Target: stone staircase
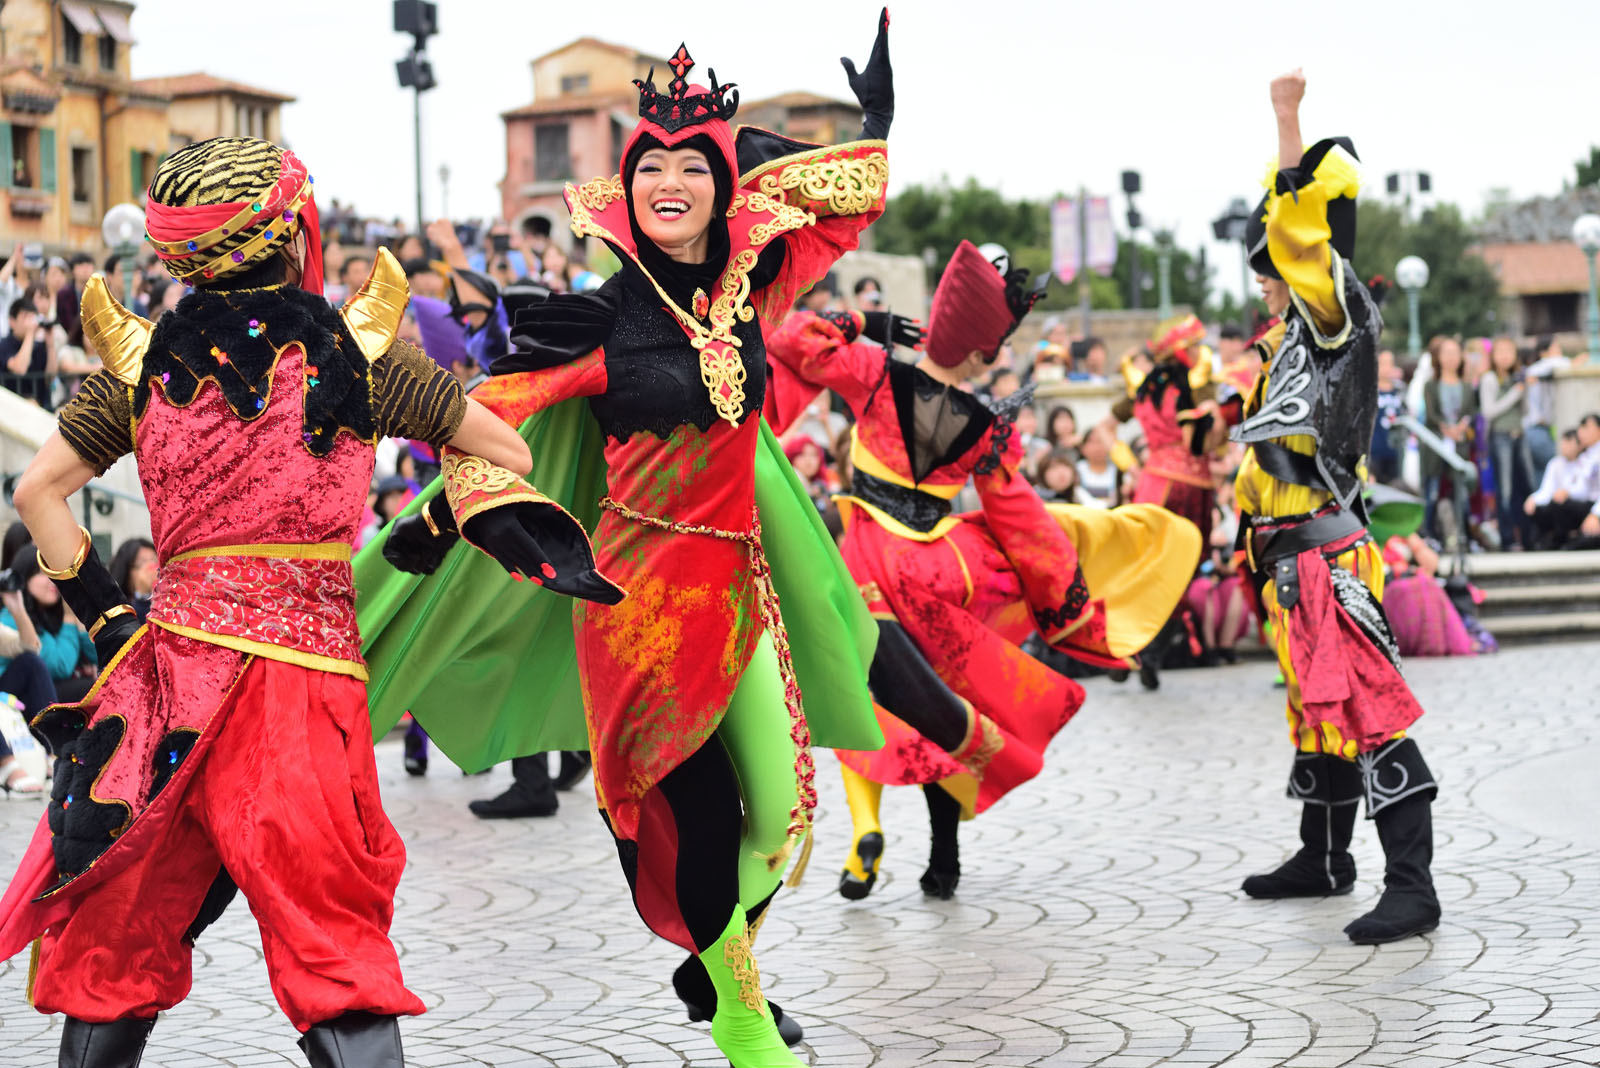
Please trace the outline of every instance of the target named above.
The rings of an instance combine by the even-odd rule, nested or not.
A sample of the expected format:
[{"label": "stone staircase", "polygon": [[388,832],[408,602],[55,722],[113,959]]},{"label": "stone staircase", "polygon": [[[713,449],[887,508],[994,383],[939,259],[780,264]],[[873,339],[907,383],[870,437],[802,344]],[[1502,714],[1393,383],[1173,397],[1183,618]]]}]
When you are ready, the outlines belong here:
[{"label": "stone staircase", "polygon": [[[1486,627],[1502,643],[1600,636],[1600,551],[1575,552],[1490,553],[1470,555],[1465,565],[1470,582],[1483,591],[1484,597],[1478,614]],[[1449,575],[1454,560],[1443,558],[1440,567],[1441,575]]]}]

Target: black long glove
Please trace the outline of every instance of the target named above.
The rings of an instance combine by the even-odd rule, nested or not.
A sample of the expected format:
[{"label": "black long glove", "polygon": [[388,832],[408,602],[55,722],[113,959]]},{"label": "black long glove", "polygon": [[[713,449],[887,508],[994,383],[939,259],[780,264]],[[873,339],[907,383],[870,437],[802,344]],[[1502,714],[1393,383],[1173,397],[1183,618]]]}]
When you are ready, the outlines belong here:
[{"label": "black long glove", "polygon": [[550,504],[526,501],[491,508],[467,519],[461,534],[473,545],[491,556],[515,578],[525,577],[557,593],[609,605],[621,602],[625,592],[596,572],[591,550],[579,525]]},{"label": "black long glove", "polygon": [[[74,577],[54,580],[63,600],[77,618],[87,627],[93,629],[99,624],[93,638],[99,666],[103,669],[140,627],[137,615],[125,594],[114,580],[91,543]],[[128,609],[101,622],[103,615],[120,607]]]},{"label": "black long glove", "polygon": [[893,77],[888,44],[889,15],[886,6],[880,14],[878,32],[866,66],[859,73],[849,57],[840,58],[851,88],[864,112],[861,140],[878,140],[887,139],[894,115],[894,98]]},{"label": "black long glove", "polygon": [[[382,555],[395,569],[414,574],[432,574],[440,565],[448,552],[461,538],[444,492],[440,492],[426,504],[422,510],[395,521],[383,544]],[[433,519],[438,535],[428,525],[424,512]]]},{"label": "black long glove", "polygon": [[863,313],[865,324],[863,335],[881,344],[892,344],[919,350],[923,343],[925,331],[919,321],[887,312],[875,311]]}]

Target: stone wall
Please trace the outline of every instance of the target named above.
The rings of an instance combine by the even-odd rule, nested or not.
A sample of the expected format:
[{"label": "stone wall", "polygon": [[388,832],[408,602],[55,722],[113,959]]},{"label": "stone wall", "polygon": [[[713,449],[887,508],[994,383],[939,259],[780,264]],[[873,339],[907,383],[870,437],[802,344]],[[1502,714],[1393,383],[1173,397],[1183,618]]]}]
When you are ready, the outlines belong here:
[{"label": "stone wall", "polygon": [[[117,462],[105,475],[91,482],[91,491],[104,490],[113,492],[91,492],[94,501],[102,505],[109,502],[110,514],[102,514],[92,501],[86,517],[83,493],[76,494],[69,502],[78,521],[89,529],[103,558],[108,560],[116,545],[130,537],[150,537],[150,522],[134,459],[128,455]],[[9,487],[26,467],[55,426],[54,416],[9,391],[0,389],[0,477]],[[17,518],[8,491],[0,501],[0,523],[8,525]]]}]

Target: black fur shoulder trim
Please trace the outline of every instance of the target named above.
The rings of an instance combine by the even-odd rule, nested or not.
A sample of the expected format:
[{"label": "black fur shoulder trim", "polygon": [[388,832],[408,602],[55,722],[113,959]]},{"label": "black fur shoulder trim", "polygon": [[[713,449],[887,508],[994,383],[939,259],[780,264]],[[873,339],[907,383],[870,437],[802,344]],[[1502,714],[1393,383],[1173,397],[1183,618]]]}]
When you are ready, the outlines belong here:
[{"label": "black fur shoulder trim", "polygon": [[155,325],[134,398],[135,419],[143,415],[153,388],[159,387],[170,403],[181,408],[192,403],[206,380],[216,383],[231,411],[247,422],[259,417],[270,399],[273,375],[281,351],[296,342],[305,350],[307,371],[303,410],[305,443],[312,455],[327,456],[342,429],[367,442],[375,441],[377,425],[373,410],[369,364],[338,314],[321,296],[288,286],[253,291],[193,291]]}]

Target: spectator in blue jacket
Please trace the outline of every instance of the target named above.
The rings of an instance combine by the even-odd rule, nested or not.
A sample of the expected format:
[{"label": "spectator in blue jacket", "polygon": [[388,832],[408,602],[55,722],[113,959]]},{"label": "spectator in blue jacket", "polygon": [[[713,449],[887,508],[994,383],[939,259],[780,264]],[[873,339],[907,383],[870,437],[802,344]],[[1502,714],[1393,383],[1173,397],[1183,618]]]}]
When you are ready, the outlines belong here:
[{"label": "spectator in blue jacket", "polygon": [[[22,583],[22,600],[25,613],[38,635],[39,645],[38,655],[44,662],[55,684],[57,701],[64,702],[82,701],[92,684],[97,661],[95,648],[85,629],[76,622],[65,619],[65,607],[53,582],[39,570],[37,552],[31,543],[19,549],[12,564],[12,571]],[[0,625],[17,630],[18,620],[8,608],[0,611]],[[0,661],[0,673],[10,666],[10,660]]]}]

